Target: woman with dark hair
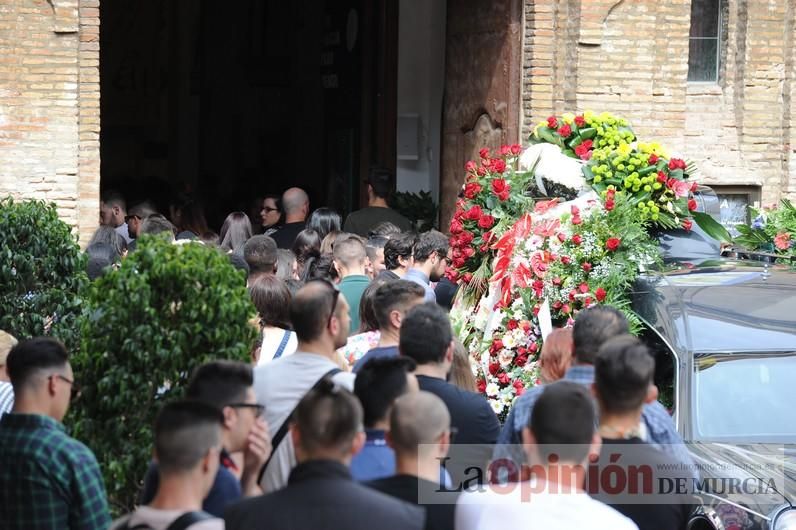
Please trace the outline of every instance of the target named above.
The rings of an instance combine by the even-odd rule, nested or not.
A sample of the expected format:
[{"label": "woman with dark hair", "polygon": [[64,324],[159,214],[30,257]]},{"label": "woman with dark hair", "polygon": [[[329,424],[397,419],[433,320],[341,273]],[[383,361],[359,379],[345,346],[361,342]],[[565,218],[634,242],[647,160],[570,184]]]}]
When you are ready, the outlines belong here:
[{"label": "woman with dark hair", "polygon": [[326,207],[321,207],[312,212],[306,225],[308,229],[314,230],[318,233],[321,240],[325,238],[327,234],[333,231],[340,231],[342,222],[341,217],[336,211]]},{"label": "woman with dark hair", "polygon": [[283,211],[281,203],[281,196],[273,194],[264,195],[262,202],[262,208],[260,212],[260,220],[264,235],[272,235],[282,223]]},{"label": "woman with dark hair", "polygon": [[252,236],[252,228],[251,223],[247,215],[242,212],[238,211],[232,213],[227,216],[221,228],[219,235],[220,242],[219,246],[221,250],[229,253],[241,251],[243,246]]},{"label": "woman with dark hair", "polygon": [[203,206],[201,202],[187,195],[182,194],[170,205],[170,211],[171,221],[177,229],[177,234],[176,239],[197,239],[203,234],[209,231],[205,215]]},{"label": "woman with dark hair", "polygon": [[299,232],[292,247],[292,251],[296,257],[298,277],[303,279],[305,267],[310,257],[317,258],[320,254],[321,239],[319,235],[315,230],[310,229],[306,229]]},{"label": "woman with dark hair", "polygon": [[290,325],[290,305],[292,296],[285,282],[270,274],[259,276],[249,288],[251,298],[258,312],[262,334],[262,341],[259,358],[256,364],[261,365],[284,356],[293,354],[297,347],[297,338]]},{"label": "woman with dark hair", "polygon": [[89,242],[88,247],[98,244],[104,244],[111,252],[108,257],[112,262],[117,262],[126,256],[128,249],[128,245],[124,237],[120,234],[112,227],[108,225],[101,225],[93,234]]},{"label": "woman with dark hair", "polygon": [[339,283],[340,278],[334,264],[333,256],[328,254],[317,256],[310,256],[306,261],[300,276],[301,281],[306,282],[314,280],[324,280],[334,284]]},{"label": "woman with dark hair", "polygon": [[378,346],[380,338],[379,325],[377,320],[373,303],[374,294],[377,289],[387,281],[378,279],[371,282],[362,294],[359,307],[360,319],[360,327],[357,334],[349,336],[346,345],[337,350],[340,355],[344,358],[350,367],[353,367],[355,363],[370,350]]}]

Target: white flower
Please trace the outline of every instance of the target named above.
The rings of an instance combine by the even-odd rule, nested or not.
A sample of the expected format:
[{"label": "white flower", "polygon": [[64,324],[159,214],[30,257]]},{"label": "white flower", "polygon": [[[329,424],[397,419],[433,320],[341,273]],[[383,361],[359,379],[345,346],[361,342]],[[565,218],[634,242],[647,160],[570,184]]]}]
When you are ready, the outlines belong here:
[{"label": "white flower", "polygon": [[510,349],[514,348],[516,345],[516,340],[512,334],[511,333],[507,333],[503,336],[502,340],[504,347]]},{"label": "white flower", "polygon": [[500,391],[499,387],[496,383],[492,382],[493,383],[489,383],[486,387],[486,394],[493,397],[498,395]]},{"label": "white flower", "polygon": [[511,364],[513,360],[514,356],[513,352],[504,349],[499,352],[498,356],[498,360],[501,366],[505,368]]},{"label": "white flower", "polygon": [[490,400],[490,404],[495,414],[501,414],[505,406],[504,405],[504,404],[497,400]]}]

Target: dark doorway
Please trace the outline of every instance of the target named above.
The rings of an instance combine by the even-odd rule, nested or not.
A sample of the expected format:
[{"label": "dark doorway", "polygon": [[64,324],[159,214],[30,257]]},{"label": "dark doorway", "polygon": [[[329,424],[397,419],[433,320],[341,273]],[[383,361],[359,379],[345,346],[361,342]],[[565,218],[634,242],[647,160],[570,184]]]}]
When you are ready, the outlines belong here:
[{"label": "dark doorway", "polygon": [[164,213],[171,193],[188,191],[204,201],[211,227],[218,228],[225,215],[233,210],[251,211],[254,198],[293,186],[303,187],[310,195],[313,207],[326,205],[345,213],[360,206],[363,178],[370,165],[395,166],[395,150],[397,26],[397,0],[243,0],[231,3],[218,0],[117,0],[101,3],[101,187],[121,190],[131,203],[148,197],[159,201]]}]

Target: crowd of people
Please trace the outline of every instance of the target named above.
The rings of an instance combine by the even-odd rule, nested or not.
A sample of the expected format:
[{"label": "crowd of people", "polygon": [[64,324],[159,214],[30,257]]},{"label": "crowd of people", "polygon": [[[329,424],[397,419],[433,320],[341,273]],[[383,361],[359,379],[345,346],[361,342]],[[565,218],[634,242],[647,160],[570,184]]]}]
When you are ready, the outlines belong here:
[{"label": "crowd of people", "polygon": [[7,529],[293,529],[337,528],[428,529],[553,528],[684,529],[692,501],[684,496],[658,496],[651,502],[628,501],[586,470],[620,453],[635,464],[690,464],[690,459],[667,411],[656,400],[653,356],[630,334],[623,314],[607,305],[582,310],[571,329],[555,330],[540,352],[544,383],[518,398],[503,426],[476,387],[468,355],[457,341],[448,314],[456,287],[442,280],[449,257],[448,239],[440,232],[412,233],[412,224],[386,205],[389,175],[376,170],[369,179],[370,205],[345,219],[327,207],[311,211],[307,195],[297,187],[264,199],[256,227],[244,212],[230,213],[217,236],[209,231],[198,209],[187,205],[163,215],[146,202],[129,208],[117,194],[104,197],[102,223],[87,249],[92,278],[122,260],[142,234],[165,233],[170,238],[215,246],[246,273],[248,290],[258,315],[260,333],[248,363],[220,359],[201,366],[192,374],[183,399],[164,405],[153,427],[153,461],[141,473],[140,506],[112,522],[100,470],[91,449],[67,434],[62,424],[76,383],[65,347],[52,337],[21,340],[0,333],[0,527]]}]

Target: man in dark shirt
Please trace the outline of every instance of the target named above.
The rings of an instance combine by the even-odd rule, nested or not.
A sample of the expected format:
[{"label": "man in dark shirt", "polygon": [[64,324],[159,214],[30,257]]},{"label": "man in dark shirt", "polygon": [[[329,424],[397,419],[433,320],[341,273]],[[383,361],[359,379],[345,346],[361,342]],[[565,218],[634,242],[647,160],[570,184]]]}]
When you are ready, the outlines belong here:
[{"label": "man in dark shirt", "polygon": [[402,278],[413,264],[413,251],[416,240],[416,235],[410,233],[392,236],[385,244],[384,251],[384,258],[385,270],[381,272],[377,275],[377,279],[396,280]]},{"label": "man in dark shirt", "polygon": [[445,465],[453,481],[453,487],[458,488],[465,479],[481,479],[477,470],[483,471],[489,459],[500,430],[500,426],[497,417],[483,395],[461,389],[445,381],[452,365],[454,344],[451,325],[447,312],[435,303],[423,303],[409,311],[402,322],[399,349],[402,355],[412,358],[417,363],[416,374],[420,389],[434,394],[441,398],[449,410],[452,425],[457,431],[456,439]]},{"label": "man in dark shirt", "polygon": [[[593,388],[600,411],[599,430],[603,443],[598,462],[591,464],[596,467],[588,473],[587,490],[594,498],[608,504],[635,522],[640,530],[661,530],[685,528],[692,506],[689,497],[659,490],[662,484],[675,483],[682,463],[641,440],[642,406],[657,399],[657,390],[653,381],[655,362],[645,345],[629,334],[608,340],[600,347],[595,360],[595,380]],[[626,487],[618,493],[604,491],[605,485],[611,483],[600,479],[602,470],[609,466],[615,467],[617,462],[626,475]],[[690,482],[690,473],[680,471],[679,476]],[[651,470],[645,481],[643,472],[637,470]],[[638,491],[632,491],[632,484],[637,484]]]},{"label": "man in dark shirt", "polygon": [[371,169],[368,181],[368,206],[352,213],[347,217],[344,226],[344,231],[357,234],[363,237],[368,237],[371,229],[382,222],[390,222],[397,226],[403,231],[409,231],[413,229],[411,222],[399,213],[389,207],[387,203],[393,180],[389,171],[385,169]]},{"label": "man in dark shirt", "polygon": [[226,530],[247,530],[255,528],[276,528],[284,530],[300,530],[320,528],[399,530],[421,529],[426,519],[422,509],[373,490],[354,481],[349,470],[351,459],[362,447],[365,441],[362,407],[356,397],[350,392],[332,382],[330,378],[324,378],[302,398],[294,412],[290,433],[294,446],[298,464],[290,473],[287,486],[272,493],[243,501],[229,508],[225,515]]},{"label": "man in dark shirt", "polygon": [[379,324],[380,339],[377,346],[369,351],[354,365],[353,372],[357,373],[364,364],[375,358],[397,357],[399,353],[398,349],[401,323],[406,313],[416,305],[423,303],[424,297],[424,289],[416,283],[404,280],[388,281],[377,288],[373,296],[373,306],[376,319]]},{"label": "man in dark shirt", "polygon": [[297,236],[305,227],[307,217],[309,213],[309,198],[304,190],[294,187],[285,191],[282,197],[282,206],[284,210],[285,218],[285,224],[283,225],[270,235],[276,243],[278,248],[290,250]]},{"label": "man in dark shirt", "polygon": [[[262,417],[263,407],[257,403],[253,388],[253,376],[251,367],[243,363],[228,361],[214,361],[200,366],[193,374],[186,393],[187,398],[205,402],[218,408],[223,412],[222,447],[220,453],[220,464],[213,484],[203,503],[202,509],[217,517],[222,517],[226,506],[244,496],[252,496],[262,493],[257,481],[259,471],[271,452],[270,436],[265,421]],[[151,463],[144,480],[144,487],[139,500],[140,504],[149,504],[155,496],[158,486],[158,471],[156,463]],[[244,452],[244,461],[240,481],[234,474],[238,469],[230,456],[230,452]]]},{"label": "man in dark shirt", "polygon": [[396,400],[391,413],[388,443],[396,452],[396,475],[366,483],[372,488],[405,501],[424,506],[426,510],[426,530],[453,530],[456,504],[460,492],[444,490],[440,485],[440,460],[446,457],[450,444],[451,432],[450,427],[451,419],[445,404],[435,395],[424,391],[403,395]]}]

